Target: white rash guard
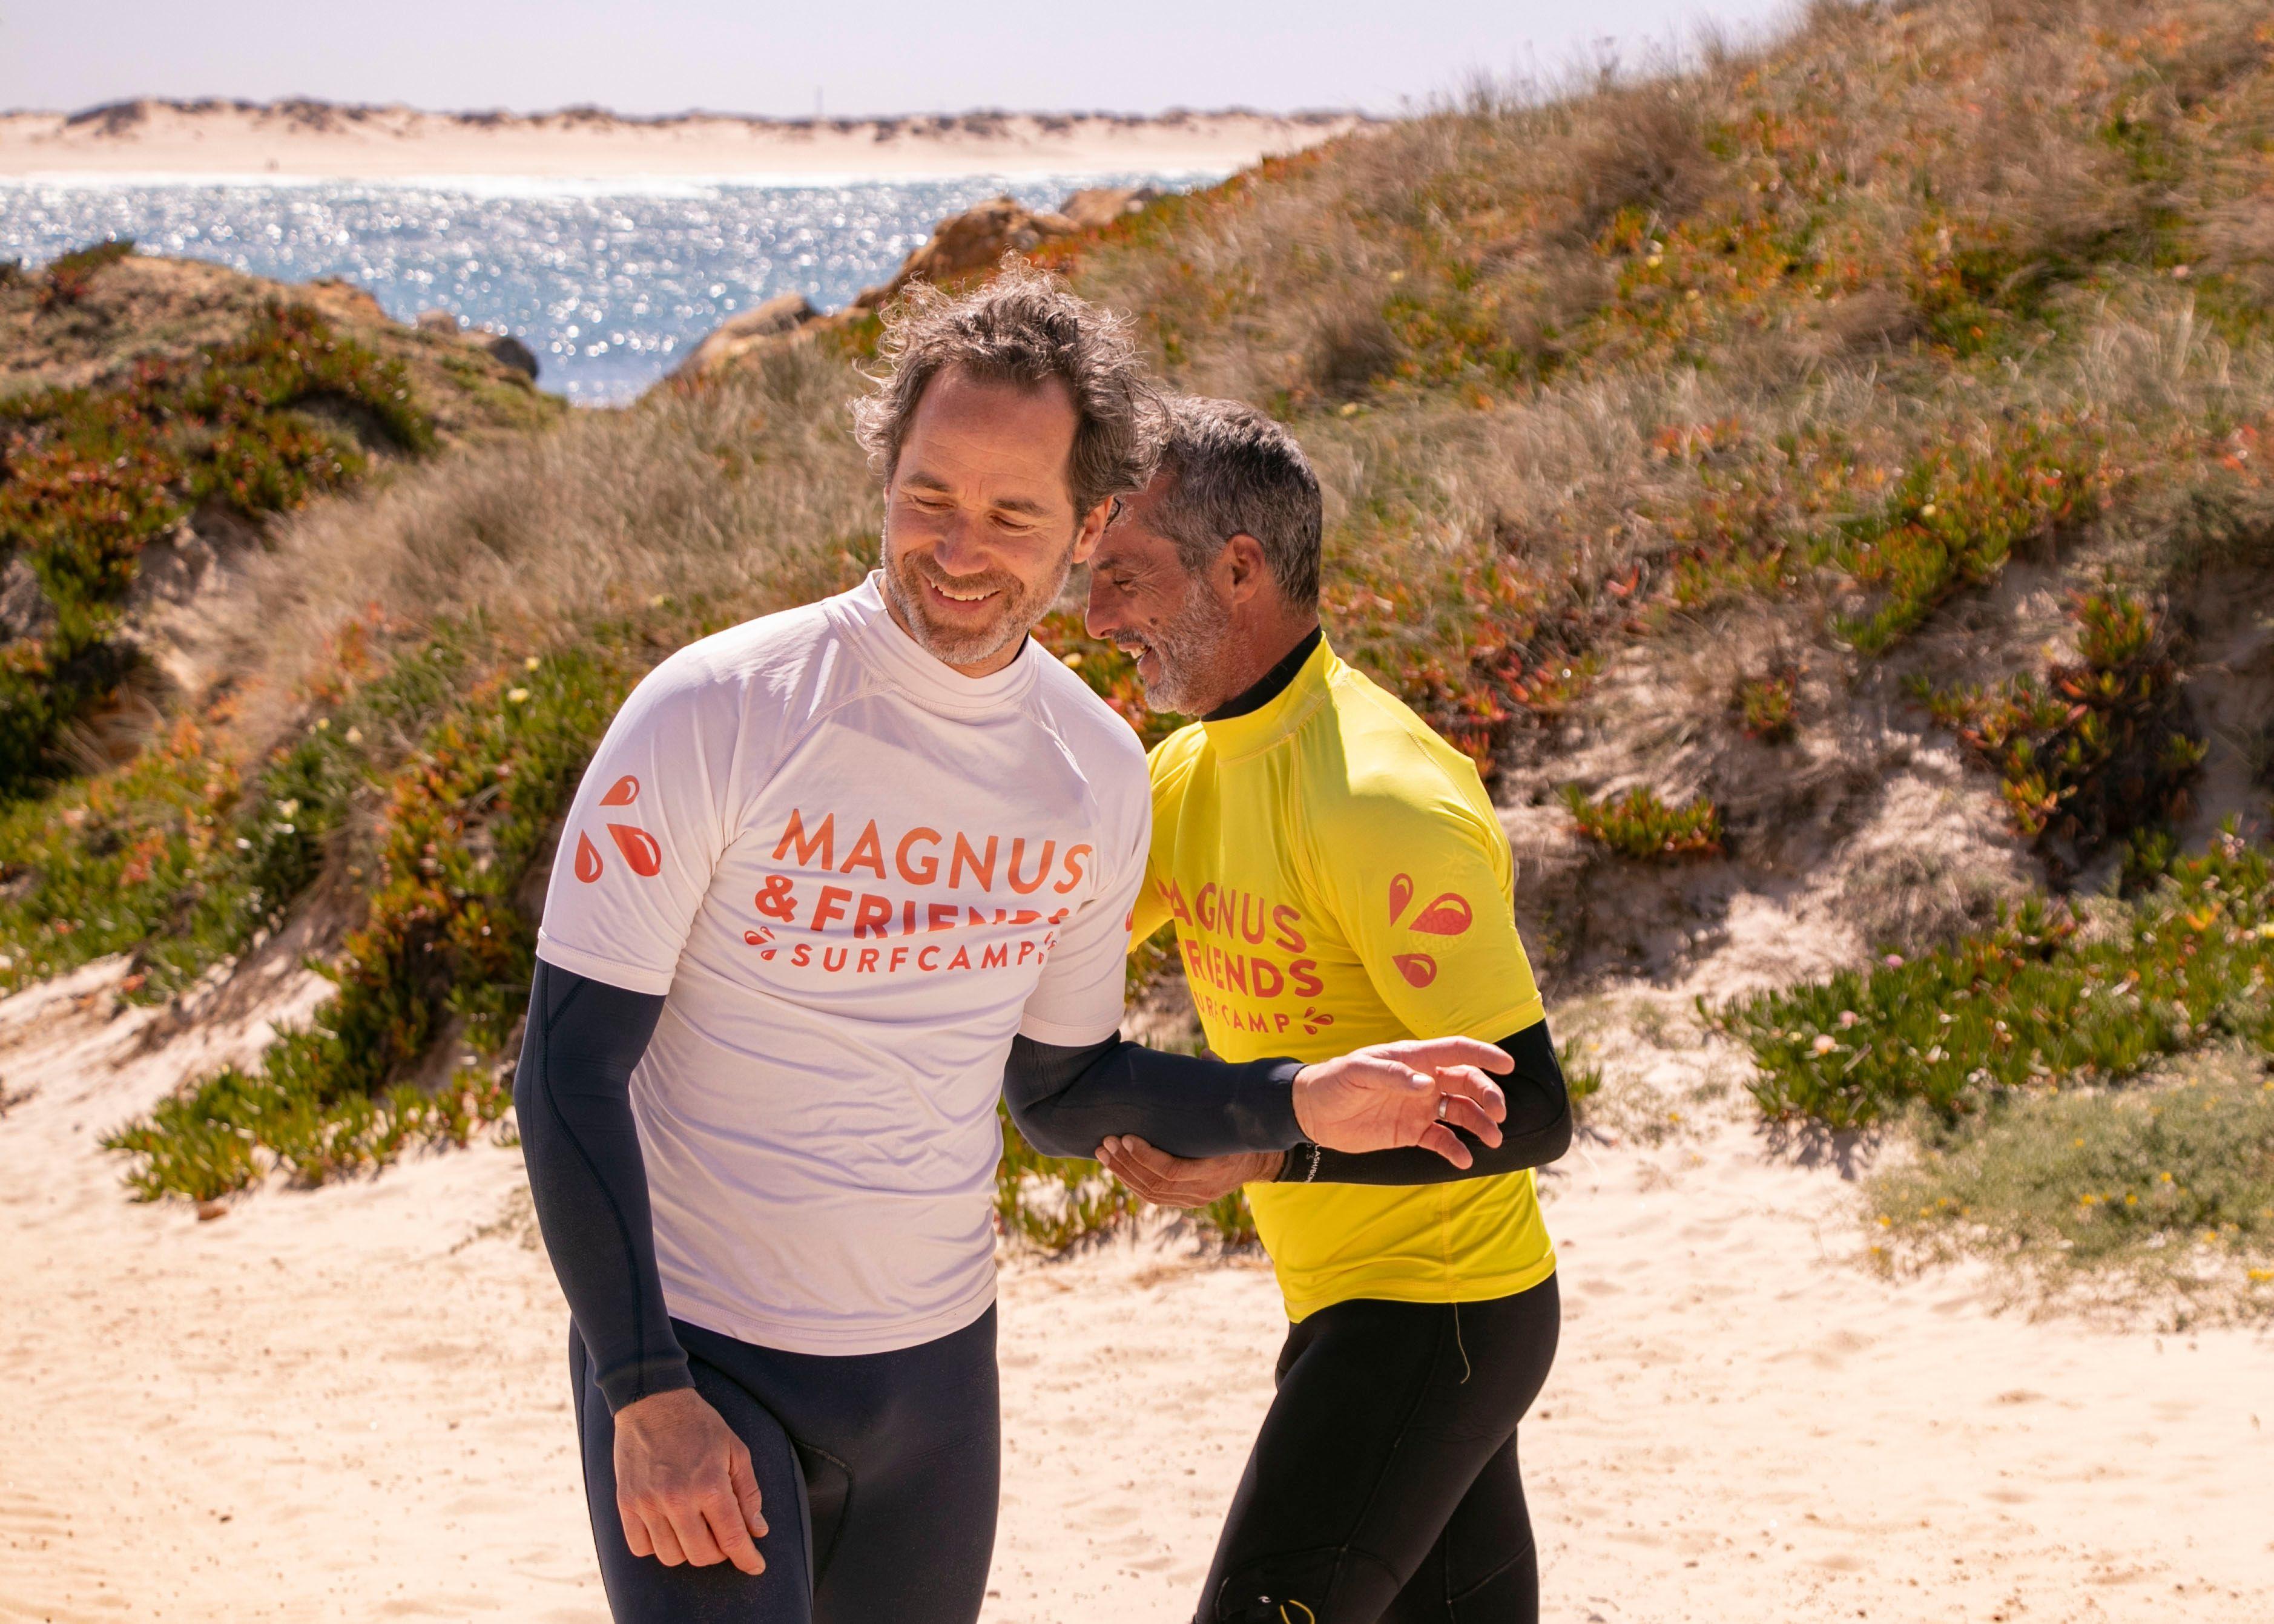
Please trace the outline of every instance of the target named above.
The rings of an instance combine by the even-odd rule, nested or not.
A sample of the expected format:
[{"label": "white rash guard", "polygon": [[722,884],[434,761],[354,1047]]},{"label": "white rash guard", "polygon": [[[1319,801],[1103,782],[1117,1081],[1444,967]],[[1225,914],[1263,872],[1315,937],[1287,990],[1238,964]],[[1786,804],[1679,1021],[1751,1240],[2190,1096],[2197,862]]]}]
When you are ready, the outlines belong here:
[{"label": "white rash guard", "polygon": [[1076,677],[1031,641],[1002,673],[970,680],[932,658],[892,620],[876,575],[852,592],[735,628],[681,650],[643,680],[611,726],[578,791],[551,879],[538,953],[560,968],[637,992],[666,995],[660,1022],[631,1083],[666,1302],[673,1316],[747,1342],[802,1353],[855,1354],[912,1347],[971,1324],[995,1297],[991,1207],[1003,1063],[1014,1034],[1071,1048],[1110,1038],[1120,1019],[1129,917],[1148,846],[1150,793],[1135,734]]}]

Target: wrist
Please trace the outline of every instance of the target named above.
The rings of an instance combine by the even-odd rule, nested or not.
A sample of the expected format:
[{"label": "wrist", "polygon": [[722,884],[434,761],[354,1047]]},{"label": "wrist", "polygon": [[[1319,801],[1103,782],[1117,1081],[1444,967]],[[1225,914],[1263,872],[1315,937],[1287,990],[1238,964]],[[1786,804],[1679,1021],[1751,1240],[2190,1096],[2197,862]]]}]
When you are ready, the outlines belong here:
[{"label": "wrist", "polygon": [[613,1416],[621,1418],[643,1407],[649,1415],[666,1414],[688,1397],[698,1397],[684,1355],[674,1359],[649,1361],[613,1372],[599,1383]]},{"label": "wrist", "polygon": [[1305,1143],[1316,1142],[1314,1128],[1312,1103],[1321,1067],[1314,1064],[1303,1066],[1294,1073],[1291,1082],[1291,1113]]}]

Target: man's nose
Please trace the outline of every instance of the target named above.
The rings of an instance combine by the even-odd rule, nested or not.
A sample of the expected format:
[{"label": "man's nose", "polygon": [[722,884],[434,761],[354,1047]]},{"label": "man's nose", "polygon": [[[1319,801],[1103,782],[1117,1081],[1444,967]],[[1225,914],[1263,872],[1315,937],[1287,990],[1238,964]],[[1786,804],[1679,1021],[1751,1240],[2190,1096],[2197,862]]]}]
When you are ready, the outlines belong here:
[{"label": "man's nose", "polygon": [[952,575],[980,574],[988,565],[975,524],[961,513],[950,513],[939,524],[931,551],[935,562],[943,572]]},{"label": "man's nose", "polygon": [[1120,595],[1110,588],[1102,575],[1093,570],[1089,579],[1085,613],[1085,627],[1089,636],[1101,641],[1108,641],[1119,628],[1121,620],[1118,606]]}]

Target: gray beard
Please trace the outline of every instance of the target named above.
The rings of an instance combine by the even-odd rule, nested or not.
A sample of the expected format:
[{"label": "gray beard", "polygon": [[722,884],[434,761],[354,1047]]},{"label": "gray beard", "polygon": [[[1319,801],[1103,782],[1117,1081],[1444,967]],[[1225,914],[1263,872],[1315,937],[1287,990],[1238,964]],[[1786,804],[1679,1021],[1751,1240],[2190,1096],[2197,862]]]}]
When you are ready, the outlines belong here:
[{"label": "gray beard", "polygon": [[1148,648],[1159,658],[1160,676],[1144,684],[1148,705],[1155,710],[1197,715],[1208,680],[1220,663],[1231,619],[1228,607],[1195,581],[1176,614],[1156,633],[1134,640],[1141,648]]}]

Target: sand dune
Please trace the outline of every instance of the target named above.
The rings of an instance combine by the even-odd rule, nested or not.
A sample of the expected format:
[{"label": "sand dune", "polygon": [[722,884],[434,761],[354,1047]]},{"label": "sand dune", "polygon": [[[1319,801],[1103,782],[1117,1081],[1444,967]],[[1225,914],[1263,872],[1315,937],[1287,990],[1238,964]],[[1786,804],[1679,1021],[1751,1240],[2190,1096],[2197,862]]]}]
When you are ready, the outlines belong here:
[{"label": "sand dune", "polygon": [[[1971,1276],[1887,1283],[1861,1270],[1841,1179],[1768,1154],[1726,1095],[1727,1056],[1677,1042],[1620,1056],[1631,1120],[1683,1113],[1661,1143],[1590,1144],[1555,1181],[1548,1214],[1564,1256],[1564,1351],[1525,1440],[1553,1620],[2263,1620],[2274,1583],[2274,1386],[2269,1342],[2236,1331],[2157,1338],[1992,1314]],[[218,1222],[126,1202],[94,1137],[182,1076],[253,1045],[268,1019],[305,1011],[322,985],[286,974],[259,1007],[154,1045],[147,1012],[112,1013],[111,966],[0,1003],[0,1200],[8,1241],[0,1266],[12,1415],[0,1465],[0,1620],[600,1619],[563,1390],[564,1309],[531,1231],[516,1151],[492,1145],[416,1162],[365,1184],[259,1194]],[[1267,1386],[1281,1326],[1269,1274],[1155,1240],[1005,1267],[1006,1493],[989,1617],[999,1624],[1186,1618]]]},{"label": "sand dune", "polygon": [[1231,169],[1317,143],[1357,124],[1349,115],[1274,116],[1238,111],[1131,118],[1098,115],[979,114],[883,119],[779,121],[706,114],[634,120],[591,110],[533,116],[433,114],[401,107],[338,107],[332,104],[134,102],[80,115],[0,113],[0,176],[82,175],[365,179],[461,177],[787,178],[838,176],[879,177]]}]

